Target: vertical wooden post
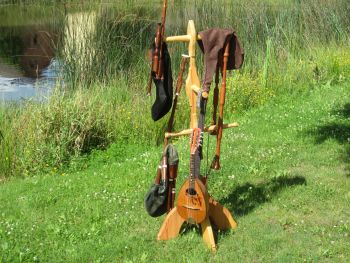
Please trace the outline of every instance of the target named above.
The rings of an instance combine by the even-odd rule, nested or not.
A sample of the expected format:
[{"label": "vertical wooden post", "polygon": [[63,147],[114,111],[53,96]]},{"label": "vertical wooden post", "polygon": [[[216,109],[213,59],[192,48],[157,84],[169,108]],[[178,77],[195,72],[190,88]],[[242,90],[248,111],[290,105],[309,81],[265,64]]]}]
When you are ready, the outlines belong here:
[{"label": "vertical wooden post", "polygon": [[200,81],[197,72],[195,57],[196,56],[197,34],[194,24],[193,20],[190,20],[188,24],[187,30],[187,34],[190,38],[188,49],[190,59],[188,76],[186,82],[186,93],[188,97],[191,111],[191,115],[190,126],[192,129],[198,126],[197,103],[197,94],[193,90],[200,90]]}]

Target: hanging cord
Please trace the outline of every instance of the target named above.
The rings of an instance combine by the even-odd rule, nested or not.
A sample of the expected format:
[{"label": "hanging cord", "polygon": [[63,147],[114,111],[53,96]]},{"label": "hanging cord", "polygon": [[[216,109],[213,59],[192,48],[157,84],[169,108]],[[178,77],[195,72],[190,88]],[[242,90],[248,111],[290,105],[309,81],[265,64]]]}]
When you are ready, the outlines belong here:
[{"label": "hanging cord", "polygon": [[[199,125],[201,129],[204,130],[205,121],[207,104],[207,101],[204,102],[204,104],[201,104],[202,100],[202,89],[201,92],[198,93],[198,105],[201,110],[199,121]],[[206,164],[205,173],[205,177],[207,180],[209,176],[211,171],[211,165],[209,169],[209,150],[210,138],[210,134],[208,133],[207,145],[206,154]],[[203,150],[202,146],[201,145],[200,154],[202,160],[203,156],[202,150]],[[204,138],[203,139],[202,137],[202,144],[203,146],[204,140]],[[203,132],[203,136],[204,137],[204,131]]]},{"label": "hanging cord", "polygon": [[[210,168],[209,165],[209,152],[210,138],[210,134],[208,133],[207,145],[206,160],[206,170],[205,175],[206,179],[208,179],[211,171],[211,166]],[[209,167],[209,169],[207,168]]]}]

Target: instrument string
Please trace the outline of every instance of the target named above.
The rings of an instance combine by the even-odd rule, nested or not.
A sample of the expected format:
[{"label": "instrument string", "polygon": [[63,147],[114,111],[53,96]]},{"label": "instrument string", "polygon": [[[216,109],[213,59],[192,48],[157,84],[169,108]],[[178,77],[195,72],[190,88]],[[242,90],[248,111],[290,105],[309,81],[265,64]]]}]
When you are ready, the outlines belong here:
[{"label": "instrument string", "polygon": [[[186,201],[187,207],[189,207],[189,202],[190,194],[189,196],[191,189],[190,191],[192,176],[192,171],[193,173],[192,168],[193,170],[192,165],[193,167],[192,160],[192,156],[191,149],[194,135],[192,132],[191,136],[190,145],[190,179],[189,184]],[[190,212],[187,208],[188,218],[191,216],[191,210]]]},{"label": "instrument string", "polygon": [[210,167],[208,170],[209,164],[209,151],[210,139],[210,135],[208,132],[207,136],[207,140],[206,155],[206,168],[205,175],[207,181],[208,179],[211,171]]}]

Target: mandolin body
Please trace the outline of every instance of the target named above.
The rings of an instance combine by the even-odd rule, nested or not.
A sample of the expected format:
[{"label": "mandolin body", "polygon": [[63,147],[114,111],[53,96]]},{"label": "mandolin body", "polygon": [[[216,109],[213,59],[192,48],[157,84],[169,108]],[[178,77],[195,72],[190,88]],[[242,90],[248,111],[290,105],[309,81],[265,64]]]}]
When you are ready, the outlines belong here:
[{"label": "mandolin body", "polygon": [[190,188],[190,179],[186,180],[179,192],[177,204],[177,210],[180,216],[185,220],[190,223],[194,223],[198,224],[204,221],[207,216],[209,204],[209,196],[206,188],[202,182],[199,178],[195,178],[194,181],[193,188]]}]

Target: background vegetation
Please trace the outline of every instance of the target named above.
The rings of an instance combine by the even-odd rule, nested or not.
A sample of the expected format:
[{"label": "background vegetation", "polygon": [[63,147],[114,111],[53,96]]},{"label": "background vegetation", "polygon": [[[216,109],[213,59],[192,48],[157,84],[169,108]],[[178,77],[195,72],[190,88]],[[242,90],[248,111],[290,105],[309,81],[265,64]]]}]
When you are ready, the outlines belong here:
[{"label": "background vegetation", "polygon": [[[95,22],[93,27],[82,28],[87,32],[78,34],[69,25],[61,32],[57,48],[64,63],[61,78],[58,82],[58,88],[50,98],[44,103],[29,101],[23,103],[21,107],[9,105],[1,109],[1,147],[0,172],[4,178],[13,175],[27,176],[50,167],[61,168],[68,165],[72,160],[85,155],[95,149],[102,149],[113,143],[120,143],[153,145],[161,141],[162,131],[166,120],[155,123],[151,120],[149,110],[154,98],[145,97],[145,88],[149,72],[149,63],[145,54],[154,33],[155,24],[159,19],[161,5],[150,6],[141,1],[129,1],[116,5],[100,5],[90,4],[78,5],[70,3],[57,11],[68,25],[70,11],[74,14],[83,12]],[[231,27],[235,28],[245,49],[246,57],[243,69],[230,75],[228,85],[228,100],[225,115],[228,121],[233,120],[236,113],[261,105],[276,96],[304,92],[326,83],[333,85],[347,80],[350,72],[349,31],[350,26],[349,7],[346,1],[321,0],[303,1],[250,1],[249,5],[241,1],[195,1],[190,4],[185,1],[169,2],[167,34],[183,34],[188,19],[194,19],[198,30],[214,27]],[[186,98],[182,95],[177,124],[178,129],[187,126]],[[171,45],[174,73],[176,77],[180,55],[184,52],[184,45]],[[198,57],[199,65],[202,58]]]}]

